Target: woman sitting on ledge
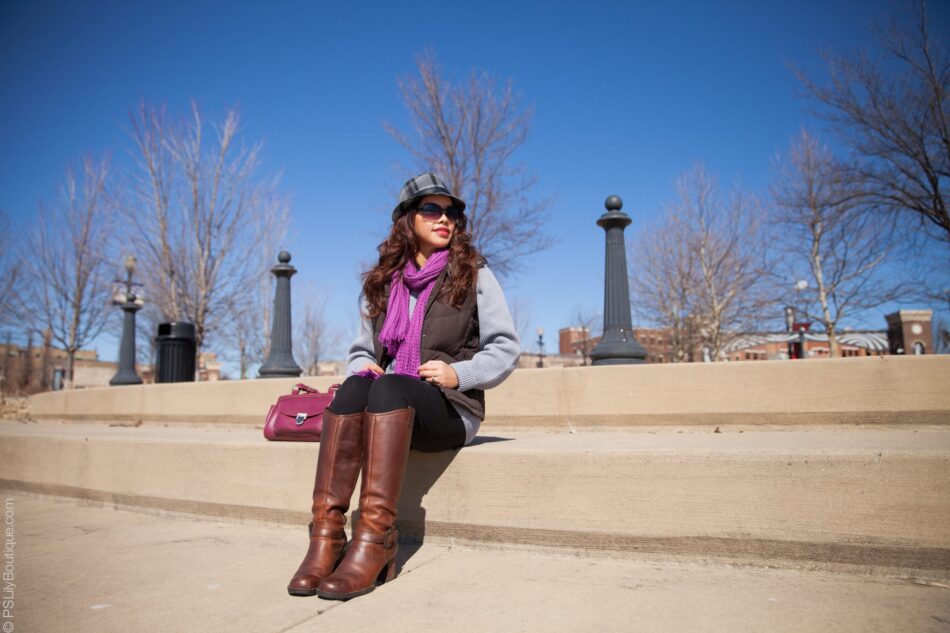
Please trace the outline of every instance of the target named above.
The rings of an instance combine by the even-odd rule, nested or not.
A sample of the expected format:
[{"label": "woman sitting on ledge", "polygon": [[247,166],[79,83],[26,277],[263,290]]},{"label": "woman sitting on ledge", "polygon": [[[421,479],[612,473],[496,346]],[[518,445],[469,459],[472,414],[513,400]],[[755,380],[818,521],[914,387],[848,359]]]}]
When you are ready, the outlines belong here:
[{"label": "woman sitting on ledge", "polygon": [[[363,276],[361,331],[350,350],[345,371],[347,377],[325,414],[314,488],[309,550],[288,587],[289,594],[346,600],[372,591],[378,582],[394,578],[398,533],[395,527],[397,507],[410,447],[424,452],[454,449],[472,442],[485,415],[483,390],[500,384],[515,368],[519,352],[519,341],[500,286],[473,245],[466,229],[465,203],[431,173],[411,178],[402,188],[389,236],[379,247],[379,263]],[[347,509],[361,468],[360,514],[348,547],[344,530]]]}]

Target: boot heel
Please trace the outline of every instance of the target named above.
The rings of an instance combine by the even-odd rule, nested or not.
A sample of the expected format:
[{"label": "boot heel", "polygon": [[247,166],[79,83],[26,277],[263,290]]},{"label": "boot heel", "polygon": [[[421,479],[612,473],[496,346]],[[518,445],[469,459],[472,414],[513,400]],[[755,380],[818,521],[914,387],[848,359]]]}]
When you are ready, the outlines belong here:
[{"label": "boot heel", "polygon": [[382,569],[376,581],[381,584],[391,581],[396,577],[396,560],[394,556]]}]

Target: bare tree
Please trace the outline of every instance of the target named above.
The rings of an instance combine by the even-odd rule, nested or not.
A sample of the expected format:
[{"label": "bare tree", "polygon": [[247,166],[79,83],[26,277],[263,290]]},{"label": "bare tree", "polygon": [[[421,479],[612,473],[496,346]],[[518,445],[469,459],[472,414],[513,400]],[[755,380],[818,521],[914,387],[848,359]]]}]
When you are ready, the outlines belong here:
[{"label": "bare tree", "polygon": [[274,278],[270,270],[277,262],[276,256],[287,241],[290,224],[290,208],[281,197],[274,196],[254,220],[256,227],[254,231],[259,237],[252,253],[252,278],[246,292],[231,295],[228,311],[230,317],[226,331],[238,359],[240,380],[248,378],[252,366],[264,363],[269,352],[274,294]]},{"label": "bare tree", "polygon": [[769,268],[760,222],[759,204],[754,197],[736,187],[726,197],[721,193],[716,179],[700,163],[675,182],[676,200],[668,206],[658,228],[642,234],[638,245],[631,251],[635,258],[631,264],[637,312],[651,322],[671,328],[674,361],[694,361],[700,349],[705,348],[714,362],[728,343],[757,324],[769,303],[769,296],[763,281]]},{"label": "bare tree", "polygon": [[778,275],[790,289],[794,280],[806,280],[807,286],[803,291],[806,315],[820,324],[829,338],[831,357],[840,355],[836,335],[841,321],[899,298],[905,285],[885,264],[896,249],[896,244],[870,213],[863,212],[862,197],[848,177],[848,167],[842,167],[815,137],[803,130],[792,144],[787,160],[778,164],[777,176],[772,188],[775,201],[774,216],[774,238],[786,256]]},{"label": "bare tree", "polygon": [[601,335],[600,331],[602,324],[602,314],[595,310],[582,308],[580,305],[576,305],[572,321],[580,330],[579,350],[581,353],[583,366],[591,365],[590,354],[596,342]]},{"label": "bare tree", "polygon": [[301,306],[295,319],[296,326],[294,336],[295,357],[304,371],[304,375],[312,376],[319,375],[319,363],[324,359],[331,335],[328,329],[325,313],[325,301],[311,288],[304,288],[302,293],[298,293],[297,305]]},{"label": "bare tree", "polygon": [[0,328],[14,327],[17,322],[15,309],[17,304],[16,296],[22,265],[19,258],[19,254],[14,247],[14,239],[11,225],[5,213],[0,210]]},{"label": "bare tree", "polygon": [[947,202],[950,179],[950,54],[929,32],[925,0],[917,0],[912,28],[895,24],[882,39],[883,54],[874,60],[867,54],[837,55],[824,53],[830,81],[822,86],[797,69],[797,74],[812,97],[825,107],[815,113],[835,124],[857,159],[847,175],[871,203],[865,210],[878,208],[915,215],[939,239],[950,245],[950,213]]},{"label": "bare tree", "polygon": [[230,349],[223,352],[222,358],[237,359],[239,371],[238,378],[242,380],[249,378],[252,365],[261,363],[265,357],[264,348],[269,333],[262,330],[262,319],[264,315],[260,310],[262,303],[258,300],[259,294],[256,287],[249,290],[247,300],[241,300],[234,298],[228,307],[229,323]]},{"label": "bare tree", "polygon": [[513,296],[507,303],[514,324],[520,340],[523,342],[528,341],[531,337],[531,324],[534,318],[533,313],[532,304],[522,296]]},{"label": "bare tree", "polygon": [[144,314],[147,321],[184,320],[194,322],[199,353],[215,330],[223,330],[248,289],[257,283],[260,273],[249,253],[256,252],[261,218],[269,208],[280,204],[276,178],[260,174],[261,144],[239,145],[239,116],[235,110],[228,110],[221,125],[209,124],[193,101],[189,120],[179,123],[169,123],[164,110],[143,104],[131,117],[131,131],[139,166],[120,196],[121,207],[130,229],[126,243],[139,256],[144,283],[152,299]]},{"label": "bare tree", "polygon": [[700,284],[695,259],[688,244],[687,227],[668,211],[662,218],[651,226],[646,227],[636,240],[632,250],[631,281],[633,309],[637,316],[650,324],[668,329],[670,333],[670,362],[694,362],[695,351],[700,347],[692,313]]},{"label": "bare tree", "polygon": [[415,158],[420,168],[432,171],[446,180],[449,187],[467,202],[466,213],[476,246],[500,276],[517,272],[527,256],[547,248],[554,242],[545,232],[548,200],[531,199],[530,192],[537,179],[513,161],[513,154],[527,141],[533,109],[522,107],[510,81],[499,87],[497,81],[485,72],[473,71],[464,83],[454,84],[443,78],[432,51],[425,51],[417,60],[418,75],[402,77],[397,81],[403,102],[409,114],[411,131],[403,132],[388,124],[386,131]]},{"label": "bare tree", "polygon": [[27,333],[26,346],[24,351],[22,365],[19,388],[21,393],[25,392],[28,393],[32,391],[32,386],[34,369],[33,354],[33,338],[36,330],[30,328]]},{"label": "bare tree", "polygon": [[651,226],[646,226],[635,240],[631,250],[631,280],[633,308],[637,315],[648,322],[663,327],[669,328],[671,344],[671,362],[685,362],[693,360],[693,353],[697,346],[690,324],[690,315],[699,283],[694,258],[689,247],[687,226],[668,209],[660,220]]},{"label": "bare tree", "polygon": [[82,174],[77,178],[71,170],[67,171],[59,202],[50,208],[41,207],[38,222],[29,242],[29,254],[21,257],[25,267],[24,273],[26,290],[21,303],[21,315],[29,315],[35,332],[41,335],[48,329],[50,337],[66,351],[67,361],[65,381],[68,388],[73,384],[76,352],[96,338],[103,329],[111,313],[110,304],[111,294],[108,240],[110,235],[111,211],[106,186],[109,170],[109,161],[97,162],[88,156],[82,162]]},{"label": "bare tree", "polygon": [[771,302],[764,280],[771,265],[766,256],[765,241],[760,221],[761,209],[756,198],[736,186],[726,199],[720,194],[716,180],[699,164],[677,182],[678,214],[686,224],[700,282],[697,291],[692,312],[701,343],[713,361],[718,360],[724,347],[738,336],[753,329],[760,322],[763,312]]},{"label": "bare tree", "polygon": [[5,396],[9,393],[13,391],[14,383],[11,379],[11,363],[10,361],[12,349],[12,334],[8,329],[5,338],[5,344],[4,357],[2,363],[2,374],[0,374],[0,404],[4,401]]}]

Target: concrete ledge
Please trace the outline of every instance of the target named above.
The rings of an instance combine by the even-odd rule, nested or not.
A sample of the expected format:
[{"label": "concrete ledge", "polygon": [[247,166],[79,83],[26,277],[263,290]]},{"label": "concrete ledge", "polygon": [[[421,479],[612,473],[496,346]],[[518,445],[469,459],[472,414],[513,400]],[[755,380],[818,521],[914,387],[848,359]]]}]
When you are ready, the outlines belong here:
[{"label": "concrete ledge", "polygon": [[[400,508],[403,536],[415,540],[430,538],[557,547],[576,552],[659,553],[693,556],[928,569],[950,575],[950,430],[943,427],[870,428],[832,430],[760,431],[744,433],[612,432],[549,433],[526,431],[482,438],[480,443],[457,452],[413,455]],[[265,442],[255,429],[142,426],[135,428],[80,424],[6,423],[0,425],[0,486],[168,511],[306,524],[317,445]]]},{"label": "concrete ledge", "polygon": [[[620,427],[634,425],[749,424],[950,424],[950,356],[931,356],[898,356],[794,362],[784,361],[533,369],[518,369],[503,385],[486,393],[488,417],[483,428],[549,428]],[[272,379],[207,383],[184,383],[88,389],[39,394],[30,398],[30,415],[36,420],[134,422],[187,422],[262,425],[269,406],[300,379]],[[324,389],[341,378],[305,378],[306,383]]]}]

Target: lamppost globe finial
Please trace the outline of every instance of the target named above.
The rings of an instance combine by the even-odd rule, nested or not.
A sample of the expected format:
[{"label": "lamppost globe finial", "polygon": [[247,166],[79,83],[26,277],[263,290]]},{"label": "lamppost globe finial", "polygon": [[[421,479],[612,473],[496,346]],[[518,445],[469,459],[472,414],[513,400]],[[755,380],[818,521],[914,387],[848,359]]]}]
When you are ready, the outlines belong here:
[{"label": "lamppost globe finial", "polygon": [[291,254],[286,251],[280,251],[278,255],[278,261],[282,264],[288,264],[291,260]]},{"label": "lamppost globe finial", "polygon": [[136,268],[137,260],[134,255],[127,255],[124,261],[124,266],[126,270],[130,275],[133,274]]},{"label": "lamppost globe finial", "polygon": [[620,196],[616,195],[611,195],[606,198],[605,203],[605,207],[608,212],[612,213],[619,212],[622,208],[623,202]]}]

